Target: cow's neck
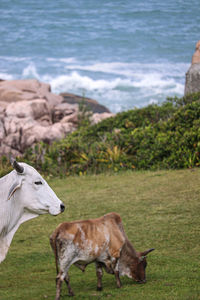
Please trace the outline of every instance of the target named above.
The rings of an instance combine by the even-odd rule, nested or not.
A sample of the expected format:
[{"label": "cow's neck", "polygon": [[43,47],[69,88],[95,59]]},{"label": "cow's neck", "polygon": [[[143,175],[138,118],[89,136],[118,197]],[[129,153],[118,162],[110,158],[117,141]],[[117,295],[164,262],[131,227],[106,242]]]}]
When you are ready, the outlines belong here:
[{"label": "cow's neck", "polygon": [[123,257],[126,259],[135,259],[137,257],[137,253],[130,241],[127,238],[122,248],[121,255]]},{"label": "cow's neck", "polygon": [[[1,232],[0,239],[0,263],[4,260],[6,256],[14,235],[17,230],[21,224],[29,220],[38,216],[37,214],[33,214],[27,211],[26,210],[25,212],[23,208],[19,209],[21,208],[16,209],[15,205],[14,205],[10,207],[9,211],[9,215],[5,215],[5,221]],[[0,221],[4,221],[3,219]]]},{"label": "cow's neck", "polygon": [[128,241],[130,240],[126,240],[126,241],[123,246],[121,252],[119,262],[119,266],[118,266],[121,277],[122,276],[126,275],[127,276],[131,278],[132,278],[130,268],[130,266],[133,266],[137,257],[137,253],[130,242]]}]

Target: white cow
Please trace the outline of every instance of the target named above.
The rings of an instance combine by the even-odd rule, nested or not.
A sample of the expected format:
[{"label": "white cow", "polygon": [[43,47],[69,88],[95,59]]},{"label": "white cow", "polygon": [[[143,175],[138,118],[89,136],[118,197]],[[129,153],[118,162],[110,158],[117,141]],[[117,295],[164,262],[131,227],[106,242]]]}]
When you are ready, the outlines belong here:
[{"label": "white cow", "polygon": [[20,225],[26,221],[36,217],[42,214],[49,213],[52,215],[57,215],[65,210],[65,206],[63,204],[40,174],[32,167],[25,163],[18,163],[14,160],[12,163],[14,170],[4,177],[0,178],[0,264],[5,258],[14,235]]}]

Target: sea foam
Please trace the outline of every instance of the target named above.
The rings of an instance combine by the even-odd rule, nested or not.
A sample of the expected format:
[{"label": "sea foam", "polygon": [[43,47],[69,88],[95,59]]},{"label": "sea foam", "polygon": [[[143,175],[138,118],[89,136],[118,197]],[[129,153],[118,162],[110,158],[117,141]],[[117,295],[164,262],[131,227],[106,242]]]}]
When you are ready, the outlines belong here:
[{"label": "sea foam", "polygon": [[[163,62],[154,64],[152,63],[143,64],[139,63],[113,62],[97,62],[84,63],[72,57],[70,58],[47,58],[43,66],[43,62],[35,62],[32,60],[21,60],[21,64],[23,68],[20,76],[17,77],[24,79],[33,78],[50,84],[53,92],[58,94],[62,92],[68,92],[87,97],[93,98],[109,108],[113,112],[117,112],[130,109],[134,107],[142,107],[149,104],[159,103],[165,100],[167,96],[182,96],[184,92],[185,73],[189,65],[181,63],[173,64]],[[2,73],[1,79],[16,79],[12,75]]]}]

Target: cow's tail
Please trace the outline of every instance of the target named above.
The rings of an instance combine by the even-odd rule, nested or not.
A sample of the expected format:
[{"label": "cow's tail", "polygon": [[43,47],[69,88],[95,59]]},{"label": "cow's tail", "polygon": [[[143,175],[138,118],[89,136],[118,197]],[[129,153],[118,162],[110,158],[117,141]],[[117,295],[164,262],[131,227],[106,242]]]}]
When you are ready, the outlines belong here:
[{"label": "cow's tail", "polygon": [[58,276],[59,271],[58,262],[58,258],[57,243],[57,238],[59,233],[58,232],[54,232],[50,237],[50,244],[54,253],[55,258],[56,270]]}]

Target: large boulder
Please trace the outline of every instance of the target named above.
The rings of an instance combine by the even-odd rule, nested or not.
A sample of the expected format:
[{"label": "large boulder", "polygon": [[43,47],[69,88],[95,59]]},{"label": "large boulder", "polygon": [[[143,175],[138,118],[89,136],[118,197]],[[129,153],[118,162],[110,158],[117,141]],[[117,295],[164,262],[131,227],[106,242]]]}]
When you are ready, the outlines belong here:
[{"label": "large boulder", "polygon": [[192,64],[199,64],[200,62],[200,39],[196,44],[195,51],[192,57]]},{"label": "large boulder", "polygon": [[[76,129],[75,125],[70,122],[64,122],[63,125],[60,121],[64,116],[77,112],[77,105],[73,105],[65,103],[63,108],[61,104],[63,100],[62,96],[51,93],[50,84],[42,83],[34,79],[32,80],[11,80],[7,81],[1,80],[0,83],[0,154],[22,155],[25,150],[29,147],[40,141],[44,141],[50,143],[55,140],[63,138],[67,134]],[[54,117],[59,110],[59,119]]]},{"label": "large boulder", "polygon": [[35,99],[35,100],[14,102],[9,103],[5,109],[5,113],[6,117],[10,117],[25,118],[29,117],[35,120],[41,121],[41,122],[45,120],[47,124],[48,125],[52,123],[51,120],[50,114],[51,114],[50,106],[46,100],[42,99]]},{"label": "large boulder", "polygon": [[[63,95],[56,95],[52,93],[49,85],[35,80],[18,80],[6,81],[0,80],[0,155],[9,155],[18,156],[22,155],[27,148],[32,146],[36,143],[42,141],[49,143],[62,138],[76,129],[78,125],[78,118],[80,113],[78,104],[81,103],[82,97],[76,96],[69,94],[72,100],[68,103]],[[92,123],[96,123],[103,119],[112,115],[106,108],[99,104],[94,100],[86,99],[84,103],[88,103],[95,113],[92,115]]]},{"label": "large boulder", "polygon": [[62,97],[58,95],[51,93],[51,89],[49,84],[39,82],[38,80],[34,79],[29,79],[25,80],[10,80],[0,81],[0,101],[13,102],[21,101],[26,100],[42,99],[46,99],[49,103],[50,105],[54,106],[54,105],[62,102]]},{"label": "large boulder", "polygon": [[4,118],[6,108],[7,106],[9,104],[3,101],[0,101],[0,120]]},{"label": "large boulder", "polygon": [[186,74],[185,87],[185,95],[198,92],[200,91],[200,41],[197,41],[195,52],[192,58],[192,63],[189,69]]},{"label": "large boulder", "polygon": [[82,104],[87,106],[89,110],[93,112],[94,113],[110,113],[109,109],[104,106],[100,104],[95,100],[89,98],[83,97],[76,95],[68,93],[63,93],[59,94],[63,97],[63,101],[72,104]]},{"label": "large boulder", "polygon": [[27,148],[40,141],[43,141],[50,144],[52,142],[63,138],[68,134],[74,130],[73,124],[67,123],[69,124],[64,125],[60,123],[56,123],[50,126],[45,126],[45,127],[38,124],[34,124],[34,126],[23,132],[23,137],[21,141],[21,145],[22,151]]},{"label": "large boulder", "polygon": [[0,144],[3,149],[9,150],[9,153],[2,153],[2,149],[0,151],[1,154],[5,154],[12,153],[18,150],[18,155],[22,155],[25,150],[33,145],[38,142],[43,141],[47,143],[50,143],[56,140],[63,138],[68,134],[76,129],[72,123],[67,123],[63,124],[59,123],[55,123],[50,125],[42,125],[32,118],[28,117],[23,118],[13,117],[5,117],[4,126],[0,123]]},{"label": "large boulder", "polygon": [[[54,123],[59,122],[65,118],[65,117],[69,117],[75,114],[76,115],[78,115],[78,110],[79,112],[78,106],[77,104],[73,104],[65,103],[66,102],[59,104],[54,107],[52,118]],[[67,122],[67,119],[64,121]]]},{"label": "large boulder", "polygon": [[5,136],[5,131],[4,126],[2,121],[0,119],[0,143],[1,143]]},{"label": "large boulder", "polygon": [[28,130],[28,129],[33,127],[36,124],[34,120],[33,119],[28,117],[24,118],[19,118],[15,116],[8,116],[10,117],[5,117],[3,121],[6,134],[6,136],[23,130],[24,131]]}]

